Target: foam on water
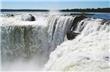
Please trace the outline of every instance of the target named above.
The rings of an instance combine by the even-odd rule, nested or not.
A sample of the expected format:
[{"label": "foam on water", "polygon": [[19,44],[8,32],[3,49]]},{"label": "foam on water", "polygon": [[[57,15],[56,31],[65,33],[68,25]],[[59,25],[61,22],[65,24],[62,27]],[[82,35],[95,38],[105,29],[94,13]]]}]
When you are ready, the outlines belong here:
[{"label": "foam on water", "polygon": [[[69,17],[59,16],[51,15],[53,16],[46,17],[40,16],[42,17],[36,17],[36,21],[23,21],[19,18],[21,17],[4,17],[0,18],[2,19],[0,27],[1,33],[1,51],[3,70],[22,70],[24,67],[24,70],[29,67],[30,67],[31,70],[31,66],[30,63],[37,68],[38,65],[39,67],[38,69],[42,67],[46,62],[48,59],[50,52],[54,50],[57,45],[61,44],[64,40],[64,39],[68,25],[72,23],[73,18],[71,16]],[[16,67],[15,69],[12,67]],[[35,62],[36,66],[34,64]],[[11,65],[10,66],[10,67],[7,66]],[[56,39],[57,37],[57,41]]]},{"label": "foam on water", "polygon": [[[110,47],[109,43],[110,39],[110,24],[109,20],[107,21],[102,20],[104,19],[100,19],[86,18],[84,19],[79,22],[78,23],[73,32],[80,33],[74,40],[69,41],[65,41],[65,39],[67,32],[72,25],[76,17],[68,16],[60,16],[62,15],[58,13],[59,14],[55,15],[56,13],[48,16],[35,16],[35,21],[22,21],[21,19],[21,15],[12,17],[0,17],[0,24],[1,48],[1,56],[2,70],[11,71],[17,71],[15,70],[21,71],[25,71],[30,70],[28,71],[42,70],[42,67],[43,69],[45,63],[48,61],[44,69],[47,70],[67,71],[73,70],[77,71],[78,70],[82,71],[83,68],[84,70],[85,71],[92,70],[92,67],[94,67],[93,71],[104,71],[101,69],[105,69],[107,72],[109,69],[108,62],[109,57],[109,53],[108,50]],[[50,58],[49,57],[50,54]],[[48,60],[49,58],[49,62]],[[89,64],[89,68],[88,66]]]},{"label": "foam on water", "polygon": [[[60,45],[51,53],[50,58],[49,60],[45,66],[44,70],[51,71],[67,71],[65,72],[69,71],[84,72],[91,72],[91,71],[95,72],[99,71],[97,72],[106,72],[104,71],[109,72],[110,70],[110,51],[109,53],[110,47],[110,22],[105,22],[104,24],[100,24],[102,23],[102,20],[98,19],[86,19],[80,22],[78,27],[77,27],[76,31],[82,32],[81,33],[81,34],[73,40],[67,41],[64,42]],[[82,23],[83,21],[83,25],[80,25]],[[79,29],[84,28],[81,30]]]}]

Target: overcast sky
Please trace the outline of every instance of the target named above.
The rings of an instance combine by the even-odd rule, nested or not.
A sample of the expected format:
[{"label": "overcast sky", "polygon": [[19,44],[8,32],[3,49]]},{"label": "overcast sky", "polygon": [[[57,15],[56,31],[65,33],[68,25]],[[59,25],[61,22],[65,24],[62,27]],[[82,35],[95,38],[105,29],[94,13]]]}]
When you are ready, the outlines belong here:
[{"label": "overcast sky", "polygon": [[110,0],[0,0],[1,2],[1,8],[8,9],[66,9],[69,8],[67,9],[78,8],[99,8],[110,7]]}]

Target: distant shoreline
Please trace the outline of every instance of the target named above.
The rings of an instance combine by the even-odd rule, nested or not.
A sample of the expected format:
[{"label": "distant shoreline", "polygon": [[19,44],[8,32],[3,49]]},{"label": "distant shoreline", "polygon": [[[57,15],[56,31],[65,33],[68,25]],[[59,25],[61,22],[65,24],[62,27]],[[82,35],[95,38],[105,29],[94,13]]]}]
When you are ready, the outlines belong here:
[{"label": "distant shoreline", "polygon": [[98,9],[91,8],[87,8],[85,9],[63,9],[59,11],[64,12],[101,12],[104,13],[102,12],[106,13],[110,13],[110,8],[96,8]]},{"label": "distant shoreline", "polygon": [[37,12],[35,11],[40,12],[49,12],[49,10],[39,9],[0,9],[1,12]]},{"label": "distant shoreline", "polygon": [[[102,12],[106,13],[110,13],[110,8],[96,8],[98,9],[91,8],[87,8],[85,9],[62,9],[58,11],[63,12],[101,12],[104,13]],[[0,9],[1,12],[49,12],[49,10],[45,9]]]}]

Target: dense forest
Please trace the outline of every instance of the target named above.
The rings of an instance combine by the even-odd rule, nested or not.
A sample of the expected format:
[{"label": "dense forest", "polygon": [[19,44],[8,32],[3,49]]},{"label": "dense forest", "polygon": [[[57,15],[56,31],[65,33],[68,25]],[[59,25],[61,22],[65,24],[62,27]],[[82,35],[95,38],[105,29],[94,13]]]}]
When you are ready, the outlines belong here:
[{"label": "dense forest", "polygon": [[[88,8],[84,9],[64,9],[58,11],[65,12],[105,12],[110,13],[110,8]],[[1,12],[13,12],[18,11],[16,12],[20,11],[19,12],[25,11],[30,12],[28,11],[37,12],[48,12],[50,10],[44,9],[46,10],[42,9],[1,9]]]},{"label": "dense forest", "polygon": [[38,12],[36,11],[41,12],[48,12],[49,10],[44,9],[46,10],[42,9],[1,9],[1,12],[21,12],[25,11],[30,12]]},{"label": "dense forest", "polygon": [[63,9],[59,11],[64,12],[105,12],[110,13],[110,8],[95,8],[97,9],[93,8],[88,8],[84,9]]}]

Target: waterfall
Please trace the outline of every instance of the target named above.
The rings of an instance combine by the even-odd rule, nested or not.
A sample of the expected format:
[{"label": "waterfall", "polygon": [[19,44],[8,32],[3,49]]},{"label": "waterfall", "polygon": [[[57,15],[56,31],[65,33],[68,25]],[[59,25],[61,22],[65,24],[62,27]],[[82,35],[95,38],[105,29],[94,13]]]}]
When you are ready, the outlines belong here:
[{"label": "waterfall", "polygon": [[51,71],[64,71],[70,72],[68,71],[73,71],[82,72],[80,71],[89,72],[91,71],[96,72],[102,72],[106,71],[106,72],[110,71],[110,64],[109,66],[110,60],[110,51],[109,53],[110,45],[110,20],[96,19],[90,18],[86,18],[77,23],[76,27],[73,30],[73,32],[80,33],[76,38],[72,40],[64,41],[61,45],[57,46],[57,47],[50,55],[50,57],[46,65],[45,66],[44,70]]},{"label": "waterfall", "polygon": [[[41,64],[41,66],[47,61],[48,57],[48,43],[47,34],[48,36],[47,32],[48,28],[47,25],[47,21],[44,17],[38,18],[37,21],[31,22],[27,21],[23,21],[17,20],[14,18],[4,18],[2,19],[6,21],[4,22],[0,22],[3,24],[0,27],[1,33],[0,31],[1,35],[1,53],[2,65],[6,65],[6,67],[8,63],[12,64],[12,66],[14,62],[16,63],[20,61],[20,59],[22,64],[27,61],[26,65],[27,64],[29,60],[30,61],[32,60],[37,62],[35,63],[39,65],[39,68]],[[16,64],[15,68],[17,66]],[[31,64],[30,68],[32,66]],[[22,68],[22,65],[21,66]],[[18,68],[19,70],[19,67]]]},{"label": "waterfall", "polygon": [[[7,67],[7,62],[10,63],[12,63],[21,60],[19,61],[23,61],[22,63],[26,62],[27,60],[27,63],[32,60],[36,61],[36,64],[40,67],[41,65],[41,67],[45,64],[49,57],[50,52],[54,50],[57,46],[58,45],[60,45],[64,40],[64,38],[66,34],[68,27],[72,24],[74,17],[70,16],[60,16],[52,15],[47,17],[40,16],[42,17],[36,17],[36,21],[21,21],[20,18],[16,17],[11,17],[5,18],[6,17],[1,18],[3,19],[1,23],[2,23],[0,27],[1,33],[1,47],[2,65],[6,65]],[[25,17],[26,19],[26,16]]]},{"label": "waterfall", "polygon": [[[95,48],[98,46],[101,53],[99,53],[99,54],[103,53],[102,49],[100,45],[100,40],[101,42],[101,44],[107,48],[109,48],[108,43],[107,43],[110,39],[109,40],[110,32],[110,21],[108,20],[99,19],[87,18],[86,17],[82,18],[75,16],[68,16],[58,15],[38,16],[33,16],[35,17],[35,21],[28,21],[28,17],[26,21],[19,18],[22,17],[19,15],[20,17],[17,16],[13,17],[0,17],[0,25],[1,45],[1,61],[3,69],[4,70],[28,70],[26,69],[33,70],[41,70],[41,68],[43,68],[45,63],[47,63],[45,67],[45,70],[70,70],[71,64],[74,64],[71,62],[74,62],[74,55],[76,55],[75,57],[75,62],[77,62],[77,56],[78,56],[79,60],[81,55],[83,59],[83,47],[85,52],[85,53],[84,57],[86,54],[86,47],[88,51],[89,49],[90,48],[94,53],[95,49],[94,51],[91,47]],[[64,61],[65,62],[66,62],[67,59],[67,62],[64,66],[62,66]],[[77,55],[74,52],[75,50],[79,55]],[[69,58],[67,57],[70,57],[71,60],[70,61],[68,60]],[[92,52],[90,52],[90,57],[92,54]],[[80,54],[78,53],[81,51],[82,51]],[[103,42],[104,39],[104,44],[102,44]],[[109,56],[106,53],[107,57]],[[94,57],[95,54],[93,54]],[[105,53],[105,48],[104,51]],[[61,61],[60,59],[61,56]],[[87,43],[87,47],[86,45]]]},{"label": "waterfall", "polygon": [[61,44],[64,40],[64,38],[66,34],[69,27],[71,26],[74,19],[74,17],[68,16],[50,16],[49,19],[49,23],[48,21],[49,27],[48,32],[48,36],[50,47],[51,50],[49,51],[53,51],[56,47],[56,46]]}]

